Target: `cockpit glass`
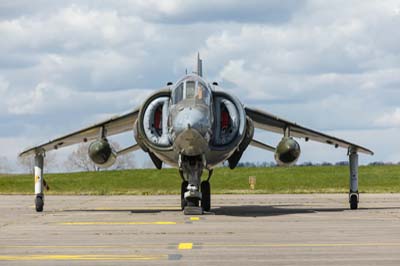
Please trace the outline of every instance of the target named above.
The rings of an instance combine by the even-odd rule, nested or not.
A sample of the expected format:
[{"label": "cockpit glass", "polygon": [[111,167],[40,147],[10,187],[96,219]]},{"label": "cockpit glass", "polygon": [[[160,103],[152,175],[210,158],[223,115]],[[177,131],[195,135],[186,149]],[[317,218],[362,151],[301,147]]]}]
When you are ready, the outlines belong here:
[{"label": "cockpit glass", "polygon": [[173,96],[173,104],[175,104],[179,102],[183,99],[183,83],[182,83],[176,88],[175,88]]},{"label": "cockpit glass", "polygon": [[193,81],[187,81],[186,84],[186,99],[194,98],[195,94],[195,82]]},{"label": "cockpit glass", "polygon": [[176,104],[182,101],[182,100],[189,99],[195,100],[196,103],[202,103],[208,105],[210,105],[211,100],[211,96],[209,90],[205,84],[199,81],[190,80],[186,80],[178,85],[174,90],[172,94],[172,104]]},{"label": "cockpit glass", "polygon": [[197,86],[196,100],[202,101],[208,105],[210,101],[210,99],[208,91],[203,84],[199,82]]}]

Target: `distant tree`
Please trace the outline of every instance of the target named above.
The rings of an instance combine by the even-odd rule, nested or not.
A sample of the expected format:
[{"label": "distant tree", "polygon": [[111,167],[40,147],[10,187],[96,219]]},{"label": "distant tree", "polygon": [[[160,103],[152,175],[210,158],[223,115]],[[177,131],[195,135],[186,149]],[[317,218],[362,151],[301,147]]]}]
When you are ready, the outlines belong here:
[{"label": "distant tree", "polygon": [[56,153],[52,152],[47,152],[44,159],[44,167],[46,172],[51,172],[56,170],[57,168],[58,170],[58,163]]},{"label": "distant tree", "polygon": [[322,161],[321,166],[332,166],[332,163],[328,162],[323,162]]},{"label": "distant tree", "polygon": [[349,164],[349,162],[347,161],[339,161],[338,163],[337,161],[335,165],[338,166],[348,166]]},{"label": "distant tree", "polygon": [[[134,155],[133,153],[127,153],[129,154],[122,155],[117,157],[117,159],[115,163],[110,169],[120,170],[127,169],[132,169],[136,167]],[[111,144],[117,151],[121,149],[119,144],[115,142],[111,142]]]},{"label": "distant tree", "polygon": [[27,156],[25,157],[18,157],[18,163],[24,173],[28,173],[33,174],[34,172],[34,157],[32,156]]},{"label": "distant tree", "polygon": [[9,173],[11,170],[11,166],[10,168],[9,162],[7,158],[8,157],[2,156],[0,156],[0,173]]},{"label": "distant tree", "polygon": [[309,161],[308,162],[304,162],[299,166],[313,166],[313,163]]},{"label": "distant tree", "polygon": [[[18,163],[19,165],[25,173],[34,174],[34,156],[26,156],[24,157],[18,157]],[[50,152],[45,154],[44,163],[44,167],[46,172],[55,170],[58,167],[56,154]]]},{"label": "distant tree", "polygon": [[370,163],[369,164],[369,165],[374,166],[385,165],[385,163],[381,161],[375,161]]},{"label": "distant tree", "polygon": [[[78,145],[77,149],[76,149],[69,155],[65,165],[68,170],[94,171],[99,171],[102,169],[95,164],[94,164],[89,157],[88,153],[88,149],[90,144],[86,143],[83,143]],[[107,170],[112,170],[131,169],[135,167],[134,155],[131,153],[120,156],[118,156],[116,162]],[[110,141],[111,146],[117,151],[120,150],[120,146],[117,142]]]}]

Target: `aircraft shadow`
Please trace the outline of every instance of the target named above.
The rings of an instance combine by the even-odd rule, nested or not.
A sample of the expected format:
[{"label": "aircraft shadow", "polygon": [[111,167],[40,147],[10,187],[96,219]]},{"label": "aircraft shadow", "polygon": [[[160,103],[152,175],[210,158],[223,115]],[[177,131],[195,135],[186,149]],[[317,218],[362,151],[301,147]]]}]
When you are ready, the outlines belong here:
[{"label": "aircraft shadow", "polygon": [[154,213],[167,212],[176,212],[181,211],[179,208],[175,209],[161,209],[163,208],[157,209],[139,209],[130,208],[126,209],[105,209],[107,210],[99,209],[74,209],[62,210],[62,212],[129,212],[133,214],[144,214],[148,213],[150,214]]},{"label": "aircraft shadow", "polygon": [[[310,214],[320,212],[337,212],[350,211],[350,208],[307,208],[307,206],[302,206],[302,208],[297,207],[297,209],[295,205],[285,207],[282,205],[271,206],[253,205],[243,205],[239,206],[223,206],[216,208],[212,208],[210,212],[211,214],[225,216],[251,217],[259,217],[274,216],[296,214]],[[400,209],[400,207],[376,207],[372,208],[359,208],[359,210],[379,210]]]},{"label": "aircraft shadow", "polygon": [[[206,212],[205,215],[233,216],[242,217],[260,217],[275,216],[295,214],[310,214],[320,212],[337,212],[350,211],[349,208],[307,208],[307,206],[301,205],[301,207],[296,207],[296,205],[243,205],[237,206],[224,206],[212,208],[210,212]],[[176,209],[165,209],[161,208],[153,209],[136,209],[132,208],[120,209],[73,209],[61,210],[61,212],[129,212],[133,214],[151,214],[165,212],[182,212],[178,206]],[[358,210],[386,210],[395,209],[399,210],[400,206],[398,207],[383,207],[361,208]]]}]

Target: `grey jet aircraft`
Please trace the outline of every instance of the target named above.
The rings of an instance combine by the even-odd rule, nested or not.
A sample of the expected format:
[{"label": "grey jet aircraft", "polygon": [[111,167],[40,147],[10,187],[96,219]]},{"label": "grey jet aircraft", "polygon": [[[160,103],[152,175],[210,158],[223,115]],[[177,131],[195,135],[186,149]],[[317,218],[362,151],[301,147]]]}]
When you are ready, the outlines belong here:
[{"label": "grey jet aircraft", "polygon": [[[358,185],[358,152],[373,155],[371,150],[358,145],[305,127],[262,111],[245,106],[233,95],[223,91],[215,81],[211,84],[204,79],[202,73],[202,61],[198,55],[197,62],[197,71],[191,74],[187,74],[175,83],[170,83],[147,98],[140,107],[126,114],[112,118],[23,151],[20,156],[34,155],[35,159],[35,205],[38,212],[43,211],[45,182],[43,178],[43,164],[46,152],[83,142],[90,142],[88,153],[92,161],[100,167],[110,167],[118,156],[140,149],[147,153],[158,170],[165,163],[177,168],[181,178],[181,207],[185,214],[199,214],[211,210],[210,182],[214,167],[226,161],[231,169],[235,168],[244,152],[250,145],[275,153],[275,160],[280,165],[293,165],[300,157],[300,147],[295,138],[303,138],[307,141],[311,140],[347,149],[350,168],[350,184],[349,201],[351,209],[357,209],[359,200]],[[133,131],[136,144],[116,152],[107,140],[109,136]],[[255,128],[282,134],[282,138],[275,148],[253,138]],[[208,171],[208,178],[202,181],[201,177],[204,170]]]}]

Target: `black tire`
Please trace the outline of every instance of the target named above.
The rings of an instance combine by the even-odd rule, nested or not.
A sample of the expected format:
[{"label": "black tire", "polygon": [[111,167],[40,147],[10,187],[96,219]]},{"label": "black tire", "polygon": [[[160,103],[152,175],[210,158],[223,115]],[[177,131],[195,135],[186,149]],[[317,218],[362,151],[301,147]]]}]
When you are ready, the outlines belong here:
[{"label": "black tire", "polygon": [[201,184],[201,189],[202,195],[201,206],[203,209],[205,211],[209,212],[211,208],[211,196],[210,183],[207,181],[203,181]]},{"label": "black tire", "polygon": [[350,200],[350,207],[353,211],[354,210],[358,208],[358,199],[357,195],[351,195]]},{"label": "black tire", "polygon": [[199,199],[197,198],[187,198],[186,200],[188,208],[189,207],[198,207],[199,205]]},{"label": "black tire", "polygon": [[181,207],[182,211],[187,205],[187,202],[185,198],[184,197],[184,193],[187,191],[188,181],[183,181],[181,184]]},{"label": "black tire", "polygon": [[35,203],[36,211],[38,212],[42,212],[43,210],[44,202],[42,197],[40,196],[36,196]]}]

